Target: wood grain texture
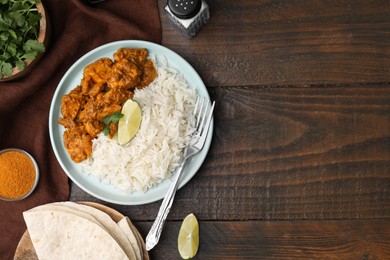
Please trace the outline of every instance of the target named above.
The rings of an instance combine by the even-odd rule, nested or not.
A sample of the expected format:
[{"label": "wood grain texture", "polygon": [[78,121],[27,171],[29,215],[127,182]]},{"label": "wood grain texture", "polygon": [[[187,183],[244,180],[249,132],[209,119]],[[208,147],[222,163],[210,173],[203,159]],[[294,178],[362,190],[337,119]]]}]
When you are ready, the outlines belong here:
[{"label": "wood grain texture", "polygon": [[[194,259],[344,259],[389,259],[390,251],[390,221],[250,221],[242,222],[200,221],[200,244],[198,254]],[[168,222],[164,230],[159,244],[150,253],[152,259],[180,259],[177,249],[177,237],[181,222]],[[150,227],[150,223],[136,223],[143,233],[147,233]]]},{"label": "wood grain texture", "polygon": [[[203,165],[191,181],[178,191],[159,244],[151,252],[151,259],[179,259],[177,248],[177,237],[181,222],[187,214],[194,213],[200,221],[201,245],[196,259],[389,259],[390,253],[390,16],[389,1],[363,0],[352,1],[334,0],[241,0],[209,0],[211,19],[193,39],[186,39],[169,21],[164,10],[165,1],[158,1],[163,31],[163,44],[185,58],[203,78],[212,99],[216,101],[214,136],[209,153]],[[104,203],[129,216],[145,238],[157,214],[161,201],[145,205],[127,206]],[[73,184],[71,200],[88,200],[101,202]]]},{"label": "wood grain texture", "polygon": [[159,1],[163,33],[163,44],[184,57],[200,74],[208,86],[237,86],[270,85],[274,86],[352,83],[367,83],[390,82],[390,21],[390,6],[388,1],[363,0],[351,1],[295,0],[274,1],[256,0],[236,1],[214,0],[208,2],[210,7],[210,20],[193,39],[187,40],[169,21],[163,9],[166,1]]},{"label": "wood grain texture", "polygon": [[[369,87],[335,88],[330,87],[316,88],[238,88],[213,88],[210,92],[213,99],[217,100],[215,115],[215,129],[211,148],[204,164],[192,180],[177,194],[174,206],[168,218],[172,220],[182,219],[185,213],[196,212],[202,219],[219,220],[241,220],[252,219],[256,220],[327,219],[363,219],[390,218],[390,88],[374,86]],[[160,202],[133,207],[111,205],[136,220],[153,220],[157,213]],[[72,200],[84,199],[84,192],[72,191]]]}]

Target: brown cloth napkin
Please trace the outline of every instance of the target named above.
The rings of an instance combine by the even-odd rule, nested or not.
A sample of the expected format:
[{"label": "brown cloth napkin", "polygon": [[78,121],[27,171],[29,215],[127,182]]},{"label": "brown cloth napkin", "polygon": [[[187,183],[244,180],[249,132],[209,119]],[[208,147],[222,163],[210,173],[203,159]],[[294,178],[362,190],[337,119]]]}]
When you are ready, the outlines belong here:
[{"label": "brown cloth napkin", "polygon": [[57,85],[67,70],[76,60],[89,51],[105,43],[120,40],[144,40],[161,43],[161,27],[157,0],[107,0],[94,6],[87,5],[84,0],[42,0],[47,10],[51,26],[51,38],[50,45],[44,56],[30,74],[16,81],[8,82],[0,82],[0,149],[14,147],[23,149],[30,153],[36,160],[40,168],[41,179],[34,193],[26,199],[18,202],[0,202],[0,259],[13,259],[17,245],[26,228],[22,215],[22,212],[38,205],[56,201],[64,201],[69,199],[70,189],[68,178],[59,165],[53,152],[50,142],[48,126],[48,119],[51,100]]}]

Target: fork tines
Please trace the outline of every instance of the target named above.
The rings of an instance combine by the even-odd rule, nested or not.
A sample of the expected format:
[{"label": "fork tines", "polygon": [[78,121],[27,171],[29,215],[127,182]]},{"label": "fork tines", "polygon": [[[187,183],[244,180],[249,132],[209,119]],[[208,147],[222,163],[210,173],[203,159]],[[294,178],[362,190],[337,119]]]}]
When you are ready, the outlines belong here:
[{"label": "fork tines", "polygon": [[204,97],[198,97],[198,98],[195,105],[194,111],[195,121],[196,119],[195,128],[195,134],[197,137],[206,136],[209,128],[210,122],[212,118],[214,108],[215,104],[215,100],[210,106],[210,101],[208,100]]}]

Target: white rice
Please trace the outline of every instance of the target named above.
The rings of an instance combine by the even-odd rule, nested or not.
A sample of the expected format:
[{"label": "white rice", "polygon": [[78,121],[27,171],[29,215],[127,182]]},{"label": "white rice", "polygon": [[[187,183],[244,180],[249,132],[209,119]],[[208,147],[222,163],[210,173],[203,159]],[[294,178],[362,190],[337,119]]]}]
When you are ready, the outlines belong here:
[{"label": "white rice", "polygon": [[83,173],[95,176],[100,180],[126,192],[143,191],[155,186],[167,178],[171,176],[176,167],[180,164],[184,147],[193,132],[193,128],[187,129],[196,100],[197,94],[194,89],[190,89],[181,74],[168,66],[166,60],[154,60],[159,76],[146,88],[135,91],[134,98],[140,105],[142,110],[142,120],[140,128],[135,137],[128,144],[120,145],[115,138],[110,139],[101,133],[93,142],[92,151],[92,157],[80,163],[80,169]]}]

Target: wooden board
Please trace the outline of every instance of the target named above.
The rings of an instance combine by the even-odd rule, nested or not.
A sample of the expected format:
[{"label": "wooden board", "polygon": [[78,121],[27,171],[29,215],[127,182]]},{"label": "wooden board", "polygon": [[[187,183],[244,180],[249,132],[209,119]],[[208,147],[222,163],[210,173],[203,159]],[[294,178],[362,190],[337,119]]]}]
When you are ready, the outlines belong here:
[{"label": "wooden board", "polygon": [[363,0],[330,2],[321,0],[260,1],[254,0],[240,1],[210,0],[210,20],[193,39],[187,40],[170,21],[164,10],[167,1],[159,1],[163,34],[162,44],[176,52],[187,60],[200,75],[208,87],[243,86],[265,85],[269,86],[353,83],[390,82],[390,64],[389,17],[390,6],[387,1],[369,1]]},{"label": "wooden board", "polygon": [[[389,259],[390,253],[390,220],[360,220],[290,221],[206,221],[199,220],[200,244],[196,259],[230,260],[241,259],[277,259],[282,260],[293,259]],[[178,234],[181,225],[181,221],[167,221],[159,243],[150,253],[150,259],[180,259],[177,249],[177,236],[172,234]],[[142,233],[149,230],[152,223],[141,221],[136,224]]]},{"label": "wooden board", "polygon": [[[37,256],[30,237],[28,231],[26,230],[20,240],[15,253],[14,260],[38,260]],[[110,216],[115,222],[119,222],[125,216],[119,212],[107,206],[100,204],[101,203],[83,201],[78,203],[90,206],[102,211]],[[144,241],[141,235],[138,231],[136,227],[130,222],[130,227],[136,237],[141,241],[142,246],[143,260],[149,260],[148,252],[146,249]]]}]

